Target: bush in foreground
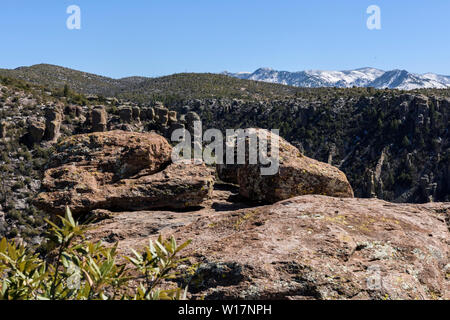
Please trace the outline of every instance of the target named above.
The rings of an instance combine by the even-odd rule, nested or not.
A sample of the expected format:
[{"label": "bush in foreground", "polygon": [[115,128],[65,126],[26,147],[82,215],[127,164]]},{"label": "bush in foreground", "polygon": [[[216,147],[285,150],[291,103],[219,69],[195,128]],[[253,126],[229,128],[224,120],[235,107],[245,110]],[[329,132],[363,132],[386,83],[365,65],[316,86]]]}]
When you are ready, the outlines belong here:
[{"label": "bush in foreground", "polygon": [[73,218],[69,209],[67,208],[65,217],[61,217],[61,226],[47,220],[50,226],[47,238],[50,251],[43,259],[36,253],[30,252],[25,246],[10,242],[4,238],[0,242],[0,300],[112,300],[116,299],[131,300],[185,299],[187,290],[179,287],[164,290],[161,286],[164,280],[175,279],[178,274],[176,270],[178,266],[184,259],[178,259],[177,254],[188,245],[190,241],[178,246],[174,238],[164,240],[160,237],[157,241],[151,241],[141,254],[133,250],[133,257],[124,257],[129,263],[124,262],[119,263],[117,252],[117,243],[111,248],[104,247],[101,242],[95,243],[85,240],[83,228]]}]

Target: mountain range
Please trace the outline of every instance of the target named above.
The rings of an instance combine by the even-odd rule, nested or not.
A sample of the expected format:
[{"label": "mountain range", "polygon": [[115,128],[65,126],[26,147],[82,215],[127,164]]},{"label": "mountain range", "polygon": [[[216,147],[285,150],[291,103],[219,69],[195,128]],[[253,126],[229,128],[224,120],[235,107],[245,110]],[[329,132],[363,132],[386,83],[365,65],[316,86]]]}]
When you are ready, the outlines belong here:
[{"label": "mountain range", "polygon": [[225,71],[223,74],[237,78],[302,87],[312,88],[321,87],[338,87],[342,88],[357,87],[372,87],[380,89],[388,88],[393,89],[409,90],[425,88],[443,89],[450,88],[450,76],[440,75],[432,73],[420,74],[411,73],[405,70],[397,70],[385,71],[374,68],[362,68],[353,70],[339,71],[333,71],[311,70],[297,72],[279,71],[268,68],[261,68],[252,73],[248,72],[231,73]]},{"label": "mountain range", "polygon": [[314,90],[318,88],[335,87],[342,88],[357,87],[362,88],[367,87],[401,89],[407,90],[418,89],[450,89],[450,77],[429,73],[421,75],[413,74],[406,71],[396,70],[386,72],[375,68],[365,68],[347,71],[307,71],[297,72],[277,71],[270,69],[262,68],[252,73],[247,72],[237,73],[184,73],[154,78],[146,77],[131,77],[116,79],[54,65],[44,64],[30,66],[13,69],[0,69],[0,77],[19,79],[34,84],[56,89],[60,89],[67,85],[75,92],[80,93],[107,96],[117,96],[123,98],[142,102],[154,99],[164,100],[169,97],[172,101],[175,97],[184,98],[209,98],[228,97],[243,99],[260,97],[272,98],[297,95],[306,90]]}]

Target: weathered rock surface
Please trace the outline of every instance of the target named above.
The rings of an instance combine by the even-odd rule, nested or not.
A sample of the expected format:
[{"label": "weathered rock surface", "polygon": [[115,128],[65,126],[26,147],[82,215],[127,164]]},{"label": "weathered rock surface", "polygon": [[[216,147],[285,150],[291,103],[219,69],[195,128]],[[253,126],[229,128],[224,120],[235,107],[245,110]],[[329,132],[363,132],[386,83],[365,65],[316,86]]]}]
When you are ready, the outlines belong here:
[{"label": "weathered rock surface", "polygon": [[73,136],[58,144],[56,154],[49,160],[49,168],[45,173],[42,185],[44,192],[38,195],[34,202],[39,208],[55,214],[62,213],[65,206],[69,205],[75,214],[88,212],[95,209],[122,210],[143,210],[162,207],[179,208],[198,206],[210,195],[214,179],[211,173],[204,164],[181,163],[171,164],[171,147],[165,138],[153,133],[136,133],[120,131],[110,131],[103,133],[96,133]]},{"label": "weathered rock surface", "polygon": [[[256,164],[250,164],[248,155],[249,145],[249,139],[243,137],[236,140],[245,139],[246,149],[246,163],[242,165],[217,165],[218,176],[224,181],[239,184],[241,195],[252,200],[271,203],[291,198],[295,196],[313,194],[325,195],[337,197],[353,197],[353,191],[344,173],[335,167],[304,156],[298,149],[282,138],[278,136],[279,150],[279,168],[277,173],[273,175],[261,175],[261,169],[268,166],[259,162]],[[274,134],[267,130],[261,129],[247,129],[260,139],[264,139],[269,146]]]},{"label": "weathered rock surface", "polygon": [[190,258],[190,264],[199,263],[196,274],[189,279],[189,289],[192,298],[224,299],[450,299],[449,233],[450,203],[438,203],[422,205],[404,204],[394,204],[374,199],[336,198],[314,195],[298,197],[271,205],[238,210],[222,199],[200,212],[178,214],[173,212],[129,212],[116,215],[95,225],[88,237],[112,242],[119,241],[119,250],[128,254],[130,249],[145,246],[150,238],[156,238],[160,233],[166,236],[174,235],[179,242],[189,239],[194,240],[184,254]]}]

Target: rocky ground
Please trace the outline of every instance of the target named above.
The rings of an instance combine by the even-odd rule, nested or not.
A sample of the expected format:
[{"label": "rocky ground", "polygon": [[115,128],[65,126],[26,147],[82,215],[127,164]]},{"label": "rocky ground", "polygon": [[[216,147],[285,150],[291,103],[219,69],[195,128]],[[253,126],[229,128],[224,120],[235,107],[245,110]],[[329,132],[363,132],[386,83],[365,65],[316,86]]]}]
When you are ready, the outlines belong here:
[{"label": "rocky ground", "polygon": [[145,246],[150,239],[156,239],[160,233],[166,236],[174,235],[180,243],[189,239],[194,240],[183,254],[191,258],[184,268],[197,265],[196,271],[187,278],[191,298],[222,299],[450,299],[449,235],[450,202],[421,205],[407,204],[394,204],[374,199],[343,199],[314,195],[297,197],[267,206],[255,206],[241,198],[238,193],[238,188],[231,185],[216,185],[212,199],[204,203],[204,207],[195,211],[146,211],[110,213],[105,220],[92,225],[87,235],[92,239],[113,243],[118,241],[121,252],[129,254],[131,249]]}]

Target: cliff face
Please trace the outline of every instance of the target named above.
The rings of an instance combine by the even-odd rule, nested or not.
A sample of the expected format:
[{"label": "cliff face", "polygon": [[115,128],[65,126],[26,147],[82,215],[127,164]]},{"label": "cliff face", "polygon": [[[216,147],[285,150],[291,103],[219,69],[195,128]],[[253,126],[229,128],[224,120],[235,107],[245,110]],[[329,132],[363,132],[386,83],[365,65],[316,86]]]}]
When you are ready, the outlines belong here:
[{"label": "cliff face", "polygon": [[403,94],[392,91],[377,91],[373,94],[355,95],[337,94],[317,91],[316,95],[293,99],[250,101],[219,99],[195,100],[184,102],[201,116],[205,128],[229,128],[258,127],[266,129],[280,129],[280,135],[301,150],[306,156],[334,165],[344,172],[353,188],[356,197],[374,197],[395,202],[405,202],[424,203],[432,201],[450,201],[450,149],[449,134],[450,112],[450,99],[432,95],[412,94]]}]

